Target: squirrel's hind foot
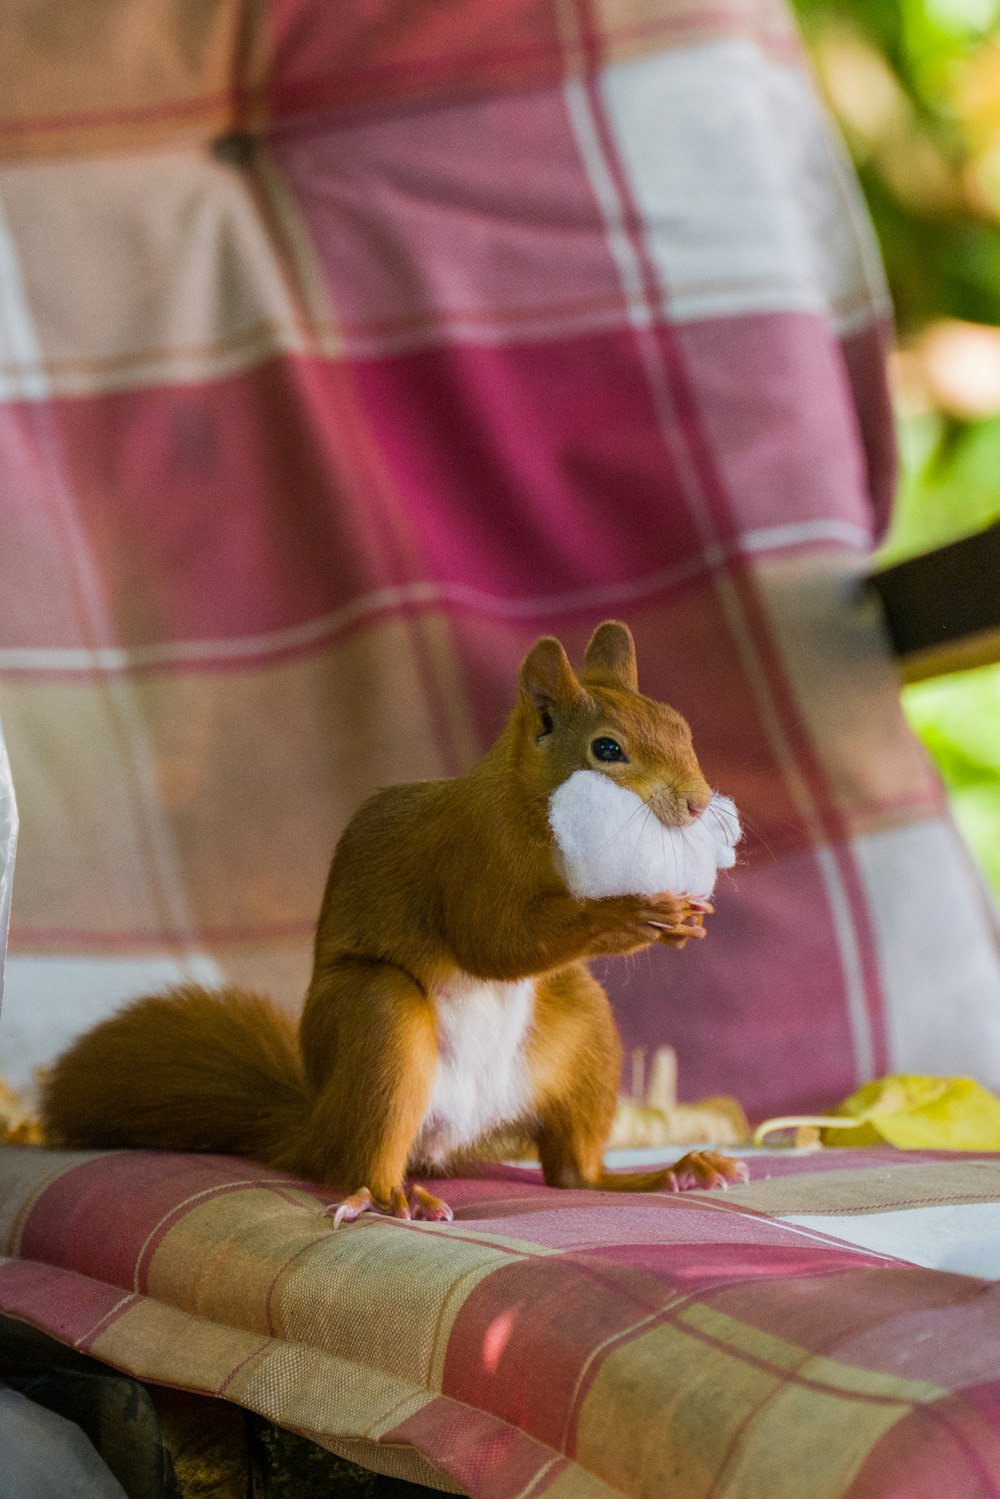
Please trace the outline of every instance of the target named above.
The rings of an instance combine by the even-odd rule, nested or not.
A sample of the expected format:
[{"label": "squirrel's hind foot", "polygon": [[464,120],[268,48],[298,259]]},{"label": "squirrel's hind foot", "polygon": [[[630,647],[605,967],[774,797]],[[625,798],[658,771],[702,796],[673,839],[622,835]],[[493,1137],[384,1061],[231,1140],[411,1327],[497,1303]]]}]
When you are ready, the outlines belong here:
[{"label": "squirrel's hind foot", "polygon": [[687,1190],[703,1190],[719,1187],[724,1188],[749,1182],[749,1169],[744,1161],[725,1156],[712,1151],[693,1151],[684,1156],[671,1168],[664,1173],[660,1189],[675,1192]]},{"label": "squirrel's hind foot", "polygon": [[407,1199],[411,1218],[426,1221],[453,1221],[453,1211],[447,1203],[429,1192],[418,1184],[414,1184],[410,1187]]},{"label": "squirrel's hind foot", "polygon": [[325,1216],[332,1216],[334,1229],[344,1223],[353,1222],[366,1212],[405,1220],[432,1221],[452,1221],[453,1213],[448,1204],[417,1184],[411,1185],[408,1191],[403,1183],[392,1187],[387,1201],[379,1202],[367,1187],[362,1187],[337,1204],[331,1204],[325,1211]]}]

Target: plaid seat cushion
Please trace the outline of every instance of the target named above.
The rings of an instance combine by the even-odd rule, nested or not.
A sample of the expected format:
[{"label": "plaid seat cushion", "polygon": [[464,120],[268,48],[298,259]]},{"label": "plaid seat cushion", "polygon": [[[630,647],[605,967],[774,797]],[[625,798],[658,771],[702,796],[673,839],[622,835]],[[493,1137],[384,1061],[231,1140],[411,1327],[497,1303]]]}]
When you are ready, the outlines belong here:
[{"label": "plaid seat cushion", "polygon": [[487,1499],[529,1494],[604,1499],[681,1493],[688,1499],[760,1494],[772,1499],[913,1499],[930,1494],[975,1499],[1000,1487],[1000,1165],[994,1157],[903,1156],[886,1151],[831,1151],[819,1156],[760,1156],[747,1187],[675,1197],[563,1192],[545,1188],[534,1170],[493,1167],[485,1176],[447,1184],[457,1218],[449,1226],[370,1219],[333,1231],[320,1189],[240,1160],[176,1155],[62,1153],[7,1147],[0,1163],[0,1310],[139,1378],[223,1397],[379,1471]]}]

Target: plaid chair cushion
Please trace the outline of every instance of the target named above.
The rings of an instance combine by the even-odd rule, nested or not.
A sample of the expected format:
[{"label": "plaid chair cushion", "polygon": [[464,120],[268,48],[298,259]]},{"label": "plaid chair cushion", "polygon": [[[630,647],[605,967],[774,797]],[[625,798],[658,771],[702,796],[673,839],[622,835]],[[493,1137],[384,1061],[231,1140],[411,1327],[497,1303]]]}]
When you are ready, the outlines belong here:
[{"label": "plaid chair cushion", "polygon": [[379,1471],[485,1499],[524,1494],[616,1499],[680,1492],[688,1499],[759,1494],[771,1499],[947,1496],[977,1499],[1000,1483],[1000,1232],[1000,1166],[995,1159],[834,1150],[819,1156],[760,1156],[747,1187],[678,1197],[562,1192],[543,1187],[535,1170],[494,1167],[478,1179],[448,1182],[457,1218],[449,1225],[367,1219],[333,1231],[320,1189],[241,1160],[163,1154],[74,1154],[8,1147],[0,1160],[0,1309],[134,1376],[225,1398]]}]

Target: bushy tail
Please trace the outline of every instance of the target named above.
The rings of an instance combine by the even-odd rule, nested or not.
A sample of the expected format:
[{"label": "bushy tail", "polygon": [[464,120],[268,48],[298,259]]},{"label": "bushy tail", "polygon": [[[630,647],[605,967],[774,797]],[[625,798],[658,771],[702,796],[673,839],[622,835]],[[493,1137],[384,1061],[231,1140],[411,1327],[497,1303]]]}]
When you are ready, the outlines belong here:
[{"label": "bushy tail", "polygon": [[133,1002],[79,1038],[55,1064],[45,1086],[41,1107],[49,1143],[88,1147],[138,1147],[235,1153],[295,1170],[296,1143],[310,1111],[293,1022],[265,998],[233,988],[216,993],[188,985]]}]

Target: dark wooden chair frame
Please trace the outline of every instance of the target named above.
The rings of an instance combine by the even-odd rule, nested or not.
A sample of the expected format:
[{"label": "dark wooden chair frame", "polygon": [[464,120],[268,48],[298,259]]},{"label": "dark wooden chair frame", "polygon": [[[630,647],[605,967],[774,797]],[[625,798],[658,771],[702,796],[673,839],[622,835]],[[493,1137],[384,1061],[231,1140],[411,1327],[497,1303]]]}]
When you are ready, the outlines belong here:
[{"label": "dark wooden chair frame", "polygon": [[899,659],[902,678],[907,683],[1000,662],[1000,521],[987,529],[946,546],[874,572],[869,581],[882,600],[890,636]]}]

